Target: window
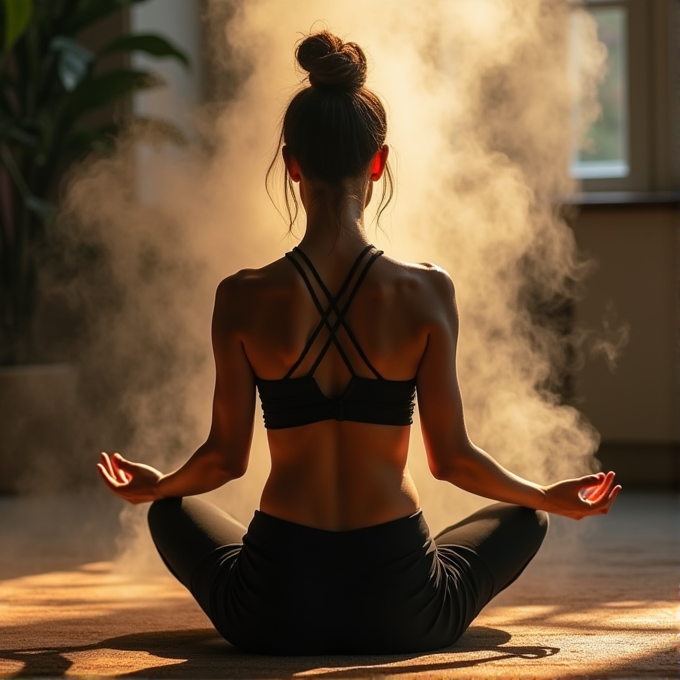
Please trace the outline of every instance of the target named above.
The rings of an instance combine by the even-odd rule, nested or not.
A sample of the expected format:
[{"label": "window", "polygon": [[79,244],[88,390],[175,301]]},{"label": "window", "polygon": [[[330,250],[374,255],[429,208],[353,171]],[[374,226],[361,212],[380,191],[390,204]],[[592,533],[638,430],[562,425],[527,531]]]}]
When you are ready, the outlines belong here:
[{"label": "window", "polygon": [[[627,8],[622,5],[591,8],[590,13],[596,21],[599,40],[607,46],[607,74],[599,89],[600,117],[589,129],[583,142],[574,148],[571,168],[572,176],[579,179],[610,178],[628,177],[630,170],[629,162],[628,89],[628,73]],[[572,49],[578,49],[578,34],[572,40]]]},{"label": "window", "polygon": [[[584,4],[596,21],[599,39],[608,47],[608,73],[599,90],[601,116],[588,130],[583,146],[573,149],[571,168],[572,176],[582,180],[584,191],[627,191],[632,192],[677,191],[680,183],[677,161],[679,148],[678,129],[678,81],[680,76],[677,49],[680,15],[680,0],[586,0]],[[578,50],[578,36],[572,35],[571,47]]]}]

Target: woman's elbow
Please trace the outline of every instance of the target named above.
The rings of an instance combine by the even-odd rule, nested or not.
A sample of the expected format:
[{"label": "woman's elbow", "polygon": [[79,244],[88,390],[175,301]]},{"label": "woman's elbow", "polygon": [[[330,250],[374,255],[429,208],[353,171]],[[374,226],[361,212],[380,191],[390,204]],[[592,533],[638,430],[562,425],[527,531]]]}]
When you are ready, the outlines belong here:
[{"label": "woman's elbow", "polygon": [[453,481],[457,475],[457,467],[452,460],[439,460],[429,459],[429,468],[434,478],[440,481],[454,482]]},{"label": "woman's elbow", "polygon": [[235,461],[231,461],[230,464],[222,468],[222,472],[227,477],[226,481],[229,481],[243,477],[247,471],[248,465],[247,459],[245,460]]},{"label": "woman's elbow", "polygon": [[468,460],[466,447],[460,446],[450,450],[447,454],[441,455],[432,455],[428,456],[428,462],[431,473],[437,480],[449,482],[456,485],[465,478],[469,472],[467,462]]},{"label": "woman's elbow", "polygon": [[217,455],[213,463],[213,468],[215,475],[223,479],[223,483],[243,477],[247,471],[248,465],[248,456],[238,455],[223,455]]},{"label": "woman's elbow", "polygon": [[230,481],[244,476],[248,467],[248,456],[239,454],[235,452],[226,452],[216,447],[211,447],[205,451],[204,459],[204,463],[208,470],[208,474],[222,485]]}]

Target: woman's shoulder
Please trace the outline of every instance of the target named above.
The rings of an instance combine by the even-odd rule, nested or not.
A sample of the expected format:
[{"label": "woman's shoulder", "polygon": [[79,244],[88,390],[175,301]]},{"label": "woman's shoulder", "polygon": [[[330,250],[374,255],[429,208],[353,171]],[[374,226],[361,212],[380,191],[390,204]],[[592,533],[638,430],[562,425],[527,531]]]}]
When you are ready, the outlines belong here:
[{"label": "woman's shoulder", "polygon": [[246,268],[239,270],[223,279],[217,286],[215,301],[215,309],[222,313],[237,317],[248,316],[252,315],[253,310],[266,311],[266,305],[274,303],[290,296],[291,283],[294,283],[290,270],[285,263],[285,258],[281,258],[259,268]]},{"label": "woman's shoulder", "polygon": [[452,299],[455,293],[452,279],[448,272],[441,267],[431,262],[415,263],[397,260],[388,256],[383,256],[384,261],[395,273],[396,278],[404,285],[412,289],[416,295],[422,295],[429,299],[433,298],[447,300]]},{"label": "woman's shoulder", "polygon": [[223,279],[219,284],[217,290],[219,295],[238,293],[240,295],[249,295],[271,291],[281,290],[282,286],[291,281],[290,269],[285,263],[285,256],[258,268],[246,268],[239,270]]}]

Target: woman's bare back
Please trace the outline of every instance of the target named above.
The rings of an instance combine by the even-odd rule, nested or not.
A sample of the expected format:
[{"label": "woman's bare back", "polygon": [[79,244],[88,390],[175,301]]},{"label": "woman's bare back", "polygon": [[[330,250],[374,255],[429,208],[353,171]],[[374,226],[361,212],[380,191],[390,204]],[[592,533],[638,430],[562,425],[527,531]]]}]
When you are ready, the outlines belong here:
[{"label": "woman's bare back", "polygon": [[[380,523],[411,514],[419,508],[417,492],[406,467],[410,427],[327,420],[298,427],[268,430],[272,467],[259,504],[264,512],[301,524],[331,530],[346,530]],[[430,267],[400,263],[383,256],[376,260],[351,301],[345,318],[359,345],[378,372],[387,380],[409,380],[415,377],[427,344],[428,328],[436,312],[427,290]],[[280,380],[298,360],[321,316],[303,279],[290,261],[283,258],[259,270],[246,270],[235,274],[240,292],[238,306],[243,309],[241,334],[244,351],[256,377],[265,380]],[[323,394],[333,399],[342,396],[352,376],[337,348],[332,343],[312,376]],[[337,292],[352,265],[352,258],[330,256],[313,260],[319,276],[333,295]],[[357,376],[375,378],[341,325],[336,336]],[[330,334],[324,327],[292,378],[308,374]],[[312,284],[324,310],[329,304],[318,284]],[[334,311],[329,318],[331,324],[338,319]],[[345,295],[338,306],[347,304]]]}]

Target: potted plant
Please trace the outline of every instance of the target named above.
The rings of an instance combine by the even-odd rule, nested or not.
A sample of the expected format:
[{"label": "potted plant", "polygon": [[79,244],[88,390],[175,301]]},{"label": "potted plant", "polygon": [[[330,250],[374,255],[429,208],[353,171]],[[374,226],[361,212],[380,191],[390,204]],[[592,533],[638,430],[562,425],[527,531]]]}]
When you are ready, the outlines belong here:
[{"label": "potted plant", "polygon": [[[120,63],[136,52],[175,60],[188,67],[187,55],[166,39],[156,34],[124,34],[115,36],[95,51],[85,46],[82,33],[131,5],[146,0],[0,0],[0,234],[0,367],[10,367],[0,371],[0,490],[14,488],[11,460],[26,450],[25,434],[46,436],[52,422],[65,421],[57,405],[67,403],[76,386],[73,375],[55,367],[36,369],[37,348],[33,331],[39,293],[39,271],[44,260],[46,239],[56,216],[55,199],[59,178],[70,163],[95,150],[105,152],[120,126],[134,120],[130,115],[118,121],[96,121],[98,110],[127,101],[134,92],[162,85],[161,79],[151,72],[124,65],[104,70],[101,65],[118,54]],[[168,122],[144,121],[172,135],[181,136]],[[39,401],[48,405],[47,413],[35,413]]]}]

